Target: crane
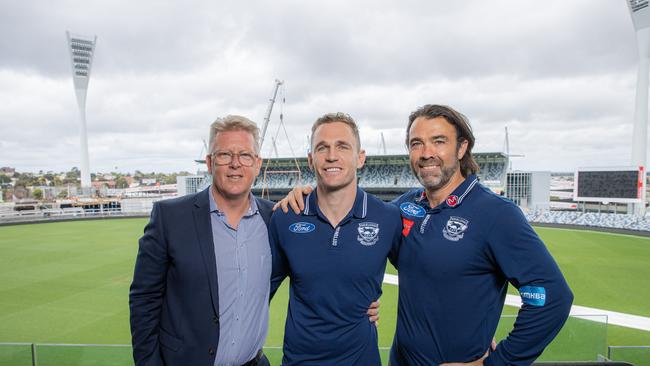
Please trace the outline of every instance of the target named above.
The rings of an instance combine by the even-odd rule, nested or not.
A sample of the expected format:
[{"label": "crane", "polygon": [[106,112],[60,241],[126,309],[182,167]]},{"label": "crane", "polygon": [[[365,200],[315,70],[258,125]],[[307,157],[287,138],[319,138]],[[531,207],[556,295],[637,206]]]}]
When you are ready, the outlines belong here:
[{"label": "crane", "polygon": [[279,87],[283,84],[283,81],[276,79],[274,85],[271,98],[269,100],[269,104],[264,118],[264,122],[261,133],[260,142],[260,152],[264,142],[266,132],[270,119],[273,108],[275,102]]}]

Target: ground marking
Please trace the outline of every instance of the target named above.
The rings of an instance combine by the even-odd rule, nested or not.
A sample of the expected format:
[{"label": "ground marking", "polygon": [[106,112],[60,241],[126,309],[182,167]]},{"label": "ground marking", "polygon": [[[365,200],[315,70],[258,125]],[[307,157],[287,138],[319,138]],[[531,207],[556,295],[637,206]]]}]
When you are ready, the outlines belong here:
[{"label": "ground marking", "polygon": [[[570,315],[575,317],[597,322],[626,327],[646,331],[650,331],[650,318],[646,317],[617,312],[581,306],[573,305],[571,309]],[[522,303],[519,296],[507,294],[505,302],[506,305],[520,308]],[[392,285],[398,285],[398,275],[385,274],[383,282]]]}]

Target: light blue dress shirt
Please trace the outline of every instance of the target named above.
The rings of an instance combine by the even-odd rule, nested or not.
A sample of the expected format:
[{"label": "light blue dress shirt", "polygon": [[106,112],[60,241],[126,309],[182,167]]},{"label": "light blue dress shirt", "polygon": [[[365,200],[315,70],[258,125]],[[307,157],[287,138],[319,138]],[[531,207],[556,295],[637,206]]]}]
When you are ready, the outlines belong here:
[{"label": "light blue dress shirt", "polygon": [[267,227],[260,214],[254,196],[250,194],[250,208],[240,221],[237,229],[230,226],[225,215],[217,207],[211,187],[209,194],[211,222],[218,280],[220,331],[219,341],[214,366],[230,366],[241,365],[255,357],[258,351],[263,347],[267,333],[269,316],[269,292],[271,269],[271,253],[268,238]]}]

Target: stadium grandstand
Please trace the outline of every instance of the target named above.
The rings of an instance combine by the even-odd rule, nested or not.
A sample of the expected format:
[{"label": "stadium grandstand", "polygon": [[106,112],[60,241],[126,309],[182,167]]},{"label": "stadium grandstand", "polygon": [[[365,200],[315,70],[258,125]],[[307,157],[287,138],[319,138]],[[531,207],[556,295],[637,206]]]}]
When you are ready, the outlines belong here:
[{"label": "stadium grandstand", "polygon": [[523,210],[528,221],[535,224],[542,224],[570,226],[583,226],[595,228],[621,229],[650,232],[650,219],[646,216],[640,216],[632,214],[599,213],[595,212],[565,211],[536,210]]},{"label": "stadium grandstand", "polygon": [[[385,200],[391,200],[411,189],[420,187],[419,183],[410,170],[408,155],[378,155],[374,156],[367,156],[365,166],[358,171],[359,186],[368,192],[376,195]],[[253,193],[273,200],[277,200],[283,197],[297,184],[310,185],[315,185],[315,179],[313,173],[310,169],[306,158],[277,158],[277,159],[264,159],[262,170],[253,186]],[[497,193],[504,192],[508,164],[508,157],[502,153],[476,153],[475,157],[480,167],[479,178],[482,183]],[[209,184],[209,180],[203,183],[200,187],[205,187]]]},{"label": "stadium grandstand", "polygon": [[[481,183],[495,192],[515,201],[522,208],[529,222],[542,225],[583,226],[594,228],[628,230],[650,233],[650,218],[618,211],[611,212],[588,212],[577,210],[575,202],[570,203],[570,197],[574,182],[568,182],[557,189],[557,182],[551,183],[550,206],[537,207],[531,204],[531,182],[535,172],[509,172],[509,155],[499,152],[474,153],[480,168],[478,175]],[[179,176],[176,184],[135,187],[124,189],[102,189],[100,196],[105,198],[61,200],[54,202],[21,201],[0,204],[0,222],[34,221],[112,216],[148,216],[154,201],[197,192],[209,186],[211,179],[207,172],[203,171],[193,176]],[[420,185],[410,170],[408,155],[381,155],[367,156],[365,166],[358,171],[359,185],[368,192],[388,201]],[[309,166],[306,158],[275,158],[263,160],[262,169],[253,186],[253,194],[276,201],[282,198],[296,185],[315,185],[315,177]],[[573,206],[568,210],[556,206],[563,203]],[[552,200],[562,192],[564,201]]]}]

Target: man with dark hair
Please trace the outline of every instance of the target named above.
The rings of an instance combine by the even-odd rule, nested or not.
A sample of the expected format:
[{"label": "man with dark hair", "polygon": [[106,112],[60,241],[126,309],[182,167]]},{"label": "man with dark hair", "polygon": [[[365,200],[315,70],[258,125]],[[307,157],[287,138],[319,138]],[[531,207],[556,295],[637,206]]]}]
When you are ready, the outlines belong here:
[{"label": "man with dark hair", "polygon": [[467,362],[480,358],[488,348],[497,326],[504,303],[508,282],[519,290],[523,304],[512,331],[483,362],[484,365],[529,365],[537,358],[560,330],[569,314],[573,296],[557,265],[518,207],[514,203],[495,194],[479,183],[476,175],[478,167],[471,154],[475,139],[467,119],[452,108],[438,105],[425,105],[410,115],[406,139],[411,168],[423,187],[405,194],[394,201],[401,207],[404,239],[398,262],[400,284],[397,328],[391,355],[391,365],[428,365],[446,362]]},{"label": "man with dark hair", "polygon": [[[568,316],[573,296],[557,265],[518,207],[512,202],[495,194],[479,183],[477,178],[478,166],[470,154],[475,140],[468,119],[448,106],[426,105],[410,114],[406,139],[411,169],[423,187],[406,193],[392,202],[400,207],[403,225],[403,241],[400,247],[397,266],[399,273],[399,294],[397,327],[390,358],[390,365],[436,365],[452,362],[470,362],[475,365],[531,365],[558,333]],[[512,332],[498,344],[494,352],[486,354],[500,318],[509,282],[518,289],[523,303]],[[285,199],[296,209],[300,202],[290,202],[301,191],[297,189]]]},{"label": "man with dark hair", "polygon": [[[457,135],[456,140],[457,144],[455,148],[459,149],[463,146],[463,142],[467,142],[466,150],[460,159],[460,171],[463,177],[475,174],[479,171],[479,167],[472,154],[472,150],[474,146],[475,140],[471,127],[466,117],[461,113],[447,106],[435,105],[426,105],[411,113],[409,117],[409,121],[406,130],[406,145],[409,149],[410,144],[409,137],[411,128],[416,119],[422,117],[426,119],[442,118],[454,126]],[[450,177],[450,172],[445,173]]]}]

